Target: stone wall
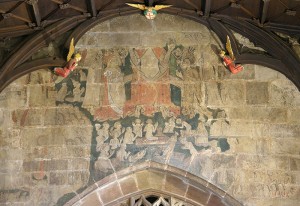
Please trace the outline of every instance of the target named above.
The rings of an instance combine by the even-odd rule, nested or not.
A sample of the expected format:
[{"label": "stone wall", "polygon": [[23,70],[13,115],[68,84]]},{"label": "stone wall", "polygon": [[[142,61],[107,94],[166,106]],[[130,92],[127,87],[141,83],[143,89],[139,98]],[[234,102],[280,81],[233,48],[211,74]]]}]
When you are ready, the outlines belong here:
[{"label": "stone wall", "polygon": [[[231,74],[223,65],[217,54],[219,43],[215,35],[202,25],[179,17],[159,14],[155,20],[150,21],[139,15],[121,17],[102,23],[85,34],[75,46],[83,57],[78,68],[65,79],[56,76],[48,69],[36,71],[15,81],[0,94],[0,205],[62,205],[87,187],[107,176],[123,169],[149,161],[172,166],[184,170],[213,184],[246,205],[297,205],[300,199],[300,94],[296,87],[280,73],[257,65],[244,65],[244,70],[237,74]],[[250,44],[247,40],[240,36],[236,35],[241,44]]]}]

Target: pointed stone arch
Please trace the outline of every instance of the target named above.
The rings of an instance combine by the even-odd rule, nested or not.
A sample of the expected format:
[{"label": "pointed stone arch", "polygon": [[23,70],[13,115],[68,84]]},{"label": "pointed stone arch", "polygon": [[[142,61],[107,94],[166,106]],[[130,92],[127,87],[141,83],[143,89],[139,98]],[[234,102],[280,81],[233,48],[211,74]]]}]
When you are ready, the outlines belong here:
[{"label": "pointed stone arch", "polygon": [[231,205],[238,206],[243,205],[224,191],[205,180],[186,171],[167,165],[149,161],[135,166],[129,167],[123,170],[114,173],[95,183],[87,188],[65,204],[65,206],[78,205],[90,205],[88,206],[97,205],[162,205],[166,206],[171,205],[185,205],[214,206],[226,206]]}]

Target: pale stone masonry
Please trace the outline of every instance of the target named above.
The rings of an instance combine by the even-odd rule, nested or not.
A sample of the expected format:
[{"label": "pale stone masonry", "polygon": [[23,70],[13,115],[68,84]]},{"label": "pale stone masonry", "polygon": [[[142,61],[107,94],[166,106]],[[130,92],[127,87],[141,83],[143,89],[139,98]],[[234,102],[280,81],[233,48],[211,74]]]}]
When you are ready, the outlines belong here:
[{"label": "pale stone masonry", "polygon": [[[91,185],[98,186],[96,198],[100,195],[100,204],[109,203],[111,197],[103,195],[100,183],[121,171],[149,162],[171,167],[202,178],[204,182],[210,183],[245,205],[250,206],[297,206],[300,200],[300,93],[293,83],[281,74],[271,69],[256,65],[244,65],[244,70],[237,74],[231,74],[223,65],[215,51],[219,43],[215,35],[204,26],[189,20],[160,13],[152,22],[140,15],[135,15],[120,17],[104,22],[87,32],[77,43],[76,48],[84,57],[75,71],[64,80],[55,76],[51,70],[46,68],[29,74],[17,80],[7,87],[0,95],[0,205],[62,205],[74,198],[84,205],[85,199],[80,194]],[[149,186],[139,179],[143,172],[115,181],[122,187],[119,195],[125,196]],[[166,184],[163,188],[175,194],[187,190],[188,185],[171,184],[173,180],[165,181],[157,171],[157,183],[159,178]],[[213,200],[203,196],[199,201],[203,205],[211,205]],[[241,44],[251,44],[247,40],[236,34]],[[141,122],[142,134],[138,135],[138,118]],[[187,198],[194,199],[193,192],[185,194]],[[41,51],[36,57],[42,56],[48,51]],[[163,69],[167,69],[167,73],[160,73]],[[156,98],[153,104],[147,103]],[[105,130],[105,122],[109,128]]]}]

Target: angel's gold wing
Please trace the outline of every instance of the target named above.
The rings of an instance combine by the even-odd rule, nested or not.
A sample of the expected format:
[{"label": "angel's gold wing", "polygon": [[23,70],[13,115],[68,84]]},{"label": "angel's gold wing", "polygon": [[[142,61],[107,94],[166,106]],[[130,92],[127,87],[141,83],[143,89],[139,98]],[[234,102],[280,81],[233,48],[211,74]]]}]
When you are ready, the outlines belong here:
[{"label": "angel's gold wing", "polygon": [[155,5],[154,9],[157,11],[158,10],[165,8],[171,7],[173,5]]},{"label": "angel's gold wing", "polygon": [[141,10],[145,10],[146,8],[146,6],[142,4],[137,4],[125,3],[128,5],[132,7],[137,8]]},{"label": "angel's gold wing", "polygon": [[75,50],[74,42],[74,38],[72,38],[70,44],[68,53],[67,57],[67,61],[71,61],[69,60],[71,59],[73,54],[74,54]]},{"label": "angel's gold wing", "polygon": [[231,45],[231,42],[229,37],[227,34],[227,37],[226,48],[229,54],[230,57],[234,62],[235,58]]}]

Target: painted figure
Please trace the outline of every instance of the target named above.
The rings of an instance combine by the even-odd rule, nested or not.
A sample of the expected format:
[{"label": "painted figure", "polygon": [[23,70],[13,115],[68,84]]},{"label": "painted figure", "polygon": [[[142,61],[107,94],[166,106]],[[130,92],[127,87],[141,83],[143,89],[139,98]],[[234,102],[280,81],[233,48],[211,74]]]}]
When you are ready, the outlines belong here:
[{"label": "painted figure", "polygon": [[194,84],[184,84],[182,88],[183,88],[183,92],[182,99],[183,105],[181,106],[188,106],[192,105],[196,107],[200,106],[201,105],[202,99],[201,82],[199,80],[199,71],[195,68],[192,67],[192,64],[194,64],[194,59],[192,55],[190,55],[184,57],[180,65],[182,78],[184,82],[191,82]]},{"label": "painted figure", "polygon": [[73,79],[71,79],[73,84],[73,88],[72,93],[73,95],[69,97],[65,97],[67,98],[64,100],[71,102],[82,102],[84,98],[83,97],[84,91],[85,93],[85,88],[83,87],[81,87],[81,83],[80,82]]},{"label": "painted figure", "polygon": [[[110,133],[112,137],[112,140],[111,138],[110,143],[111,149],[118,149],[116,148],[120,147],[121,142],[122,144],[123,138],[121,136],[124,131],[123,130],[122,126],[120,122],[115,122],[114,126],[111,130]],[[119,139],[120,138],[122,139]]]},{"label": "painted figure", "polygon": [[133,144],[134,142],[137,137],[132,131],[132,128],[130,127],[126,127],[126,132],[125,130],[123,144]]},{"label": "painted figure", "polygon": [[79,54],[75,54],[74,58],[70,59],[67,63],[63,68],[59,67],[54,68],[54,73],[65,78],[66,77],[70,74],[70,72],[74,70],[77,67],[78,63],[81,59],[81,55]]},{"label": "painted figure", "polygon": [[58,92],[57,90],[57,94],[56,101],[63,102],[65,99],[68,93],[68,90],[67,83],[63,82],[60,89],[59,90]]},{"label": "painted figure", "polygon": [[136,119],[135,122],[132,123],[133,127],[133,133],[138,137],[142,137],[143,135],[143,125],[144,125],[141,121],[140,119]]},{"label": "painted figure", "polygon": [[231,73],[235,74],[243,70],[243,66],[239,64],[235,64],[235,63],[229,56],[225,55],[225,52],[223,51],[221,51],[220,54],[219,54],[223,61],[223,63],[231,72]]},{"label": "painted figure", "polygon": [[129,156],[131,153],[132,152],[126,152],[126,144],[122,144],[120,147],[120,148],[117,152],[116,157],[119,161],[123,161],[127,160]]},{"label": "painted figure", "polygon": [[229,54],[229,57],[228,54],[227,56],[225,51],[221,50],[219,54],[223,61],[223,63],[231,72],[231,73],[235,74],[243,70],[243,66],[239,64],[235,64],[235,58],[233,53],[229,36],[227,36],[226,48]]},{"label": "painted figure", "polygon": [[54,73],[57,75],[61,76],[65,78],[66,77],[77,67],[78,63],[81,59],[81,55],[78,53],[76,53],[73,57],[73,55],[75,51],[74,41],[73,37],[70,43],[69,50],[69,52],[67,58],[67,63],[63,68],[59,67],[54,68]]},{"label": "painted figure", "polygon": [[105,121],[102,125],[102,129],[100,124],[95,124],[96,129],[97,133],[98,136],[96,138],[97,142],[99,145],[104,143],[109,137],[109,127],[110,127],[108,123],[106,122]]},{"label": "painted figure", "polygon": [[130,82],[130,95],[128,99],[125,104],[124,111],[125,114],[133,114],[135,109],[137,105],[143,105],[143,113],[146,115],[152,115],[157,109],[156,105],[160,105],[168,109],[177,115],[180,113],[179,107],[172,102],[171,91],[171,86],[169,82],[169,62],[171,53],[175,47],[175,41],[170,39],[165,48],[158,48],[137,49],[133,49],[129,51],[132,70],[132,78]]},{"label": "painted figure", "polygon": [[144,129],[144,132],[146,132],[145,136],[147,140],[157,140],[158,138],[153,136],[153,135],[156,131],[158,124],[157,122],[154,126],[152,121],[153,120],[149,119],[146,121],[146,125]]},{"label": "painted figure", "polygon": [[101,81],[104,85],[104,87],[101,91],[101,106],[95,113],[96,118],[100,120],[115,119],[119,119],[117,118],[123,117],[123,107],[126,100],[125,94],[124,81],[124,75],[120,68],[122,62],[119,55],[115,51],[107,54],[106,53],[104,59],[105,63],[105,67],[101,77]]},{"label": "painted figure", "polygon": [[163,133],[174,133],[174,129],[176,124],[175,123],[175,117],[173,116],[168,120],[169,121],[165,123],[165,126],[163,130]]},{"label": "painted figure", "polygon": [[156,5],[153,7],[151,6],[147,7],[146,5],[142,4],[135,4],[125,3],[128,5],[132,7],[137,8],[143,11],[144,14],[146,18],[151,20],[155,18],[157,14],[157,11],[164,8],[170,7],[173,5]]},{"label": "painted figure", "polygon": [[99,158],[102,159],[108,159],[114,155],[115,151],[116,150],[112,150],[109,144],[105,143],[96,147],[98,148],[96,149],[99,153],[100,152]]}]

